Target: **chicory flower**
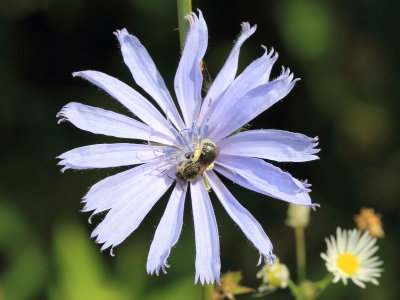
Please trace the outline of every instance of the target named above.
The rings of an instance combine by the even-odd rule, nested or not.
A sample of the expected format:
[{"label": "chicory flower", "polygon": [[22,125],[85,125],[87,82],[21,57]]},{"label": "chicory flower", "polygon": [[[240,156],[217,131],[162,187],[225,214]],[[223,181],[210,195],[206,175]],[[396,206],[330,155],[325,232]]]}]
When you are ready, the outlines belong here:
[{"label": "chicory flower", "polygon": [[59,156],[63,169],[87,169],[139,165],[120,173],[106,178],[92,186],[83,199],[85,205],[83,211],[90,211],[94,214],[108,211],[104,219],[91,234],[97,242],[103,244],[101,249],[113,248],[125,240],[139,225],[154,205],[168,190],[173,189],[165,212],[158,226],[148,254],[147,270],[151,275],[165,269],[171,249],[177,242],[182,228],[184,204],[189,184],[195,231],[196,253],[196,282],[211,283],[220,281],[220,250],[217,224],[208,190],[210,186],[227,212],[264,258],[271,262],[274,257],[270,240],[258,222],[236,199],[221,181],[216,172],[246,188],[275,198],[300,205],[313,206],[309,196],[310,186],[262,159],[280,162],[303,162],[317,159],[317,138],[311,138],[301,134],[277,130],[251,130],[234,133],[288,94],[297,80],[287,68],[276,78],[270,81],[270,72],[278,56],[273,50],[267,51],[237,76],[238,61],[241,45],[255,32],[256,27],[243,22],[241,32],[228,58],[203,99],[202,95],[203,79],[201,67],[208,41],[207,27],[201,12],[197,15],[193,13],[187,16],[190,26],[174,81],[177,107],[154,63],[147,51],[137,38],[123,29],[115,33],[120,45],[124,61],[130,70],[135,81],[151,97],[150,101],[130,87],[113,77],[97,71],[83,71],[72,74],[89,81],[105,91],[128,109],[135,118],[74,102],[65,105],[59,113],[60,121],[67,120],[79,128],[93,133],[135,140],[131,143],[102,144],[86,146],[74,149]]}]

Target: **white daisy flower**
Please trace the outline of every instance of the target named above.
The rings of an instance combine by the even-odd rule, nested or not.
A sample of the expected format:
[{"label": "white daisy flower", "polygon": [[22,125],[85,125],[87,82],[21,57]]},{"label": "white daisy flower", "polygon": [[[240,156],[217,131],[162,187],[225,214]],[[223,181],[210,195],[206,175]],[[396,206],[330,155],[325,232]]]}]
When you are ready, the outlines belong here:
[{"label": "white daisy flower", "polygon": [[335,283],[341,280],[346,285],[349,278],[357,285],[365,289],[365,282],[371,282],[376,285],[380,284],[377,279],[381,276],[383,269],[379,268],[383,263],[377,256],[372,256],[375,254],[379,247],[375,245],[378,239],[371,237],[367,231],[363,233],[357,229],[349,230],[343,230],[337,227],[337,233],[336,238],[332,236],[326,239],[327,247],[327,253],[321,253],[321,257],[326,261],[326,267],[334,276],[333,282]]},{"label": "white daisy flower", "polygon": [[190,190],[195,231],[196,253],[196,281],[211,283],[220,280],[220,254],[218,229],[212,205],[203,178],[207,181],[228,213],[258,250],[267,260],[272,261],[272,244],[259,223],[234,197],[225,186],[214,171],[218,172],[241,186],[266,195],[296,204],[313,206],[309,196],[310,186],[262,159],[266,159],[281,162],[303,162],[317,159],[317,139],[296,133],[276,130],[253,130],[232,134],[288,94],[296,83],[289,70],[284,69],[279,77],[270,81],[270,72],[278,56],[272,49],[250,64],[240,75],[236,77],[240,47],[257,29],[246,23],[242,23],[242,30],[224,65],[203,99],[201,94],[203,83],[201,64],[207,47],[208,33],[204,18],[200,11],[198,16],[193,13],[187,16],[190,26],[174,81],[175,92],[179,109],[175,104],[150,55],[136,37],[130,35],[125,28],[115,33],[120,44],[124,61],[130,70],[135,81],[152,98],[151,102],[127,85],[115,78],[97,71],[82,71],[73,74],[87,80],[104,90],[128,109],[138,120],[120,114],[74,102],[66,105],[59,113],[61,120],[67,120],[79,128],[93,133],[142,141],[140,143],[103,144],[86,146],[71,150],[59,156],[63,169],[85,169],[140,165],[104,179],[93,186],[82,200],[85,204],[83,211],[91,211],[95,214],[108,211],[104,219],[92,233],[98,243],[104,244],[101,249],[112,249],[126,239],[139,225],[157,201],[173,186],[171,196],[150,248],[147,264],[148,273],[153,274],[166,269],[171,248],[177,243],[182,228],[184,203],[188,186]]}]

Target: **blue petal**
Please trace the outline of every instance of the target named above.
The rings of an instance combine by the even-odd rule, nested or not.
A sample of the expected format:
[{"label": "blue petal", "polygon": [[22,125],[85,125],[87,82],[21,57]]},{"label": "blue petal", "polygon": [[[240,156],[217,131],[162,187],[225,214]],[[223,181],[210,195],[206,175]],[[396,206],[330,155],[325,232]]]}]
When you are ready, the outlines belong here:
[{"label": "blue petal", "polygon": [[258,250],[268,261],[274,256],[272,252],[273,247],[271,242],[259,223],[257,221],[233,196],[213,171],[206,172],[206,176],[213,190],[229,215]]},{"label": "blue petal", "polygon": [[200,65],[203,59],[208,43],[208,32],[207,27],[201,12],[199,10],[199,17],[192,13],[186,17],[190,24],[190,28],[187,34],[184,48],[178,67],[174,82],[176,95],[181,108],[186,125],[186,127],[191,127],[193,120],[197,117],[202,100],[201,93],[203,79]]},{"label": "blue petal", "polygon": [[58,158],[62,160],[57,164],[65,166],[62,171],[68,169],[82,169],[103,168],[125,166],[147,163],[152,161],[159,160],[164,151],[172,149],[162,146],[156,146],[140,144],[119,143],[117,144],[99,144],[86,146],[73,149],[60,155]]},{"label": "blue petal", "polygon": [[217,123],[219,119],[223,114],[225,112],[245,95],[253,89],[264,84],[268,83],[271,71],[274,64],[278,57],[272,48],[269,52],[264,47],[265,51],[264,55],[252,62],[232,83],[220,97],[211,100],[211,106],[208,110],[206,116],[210,118],[209,124],[211,128]]},{"label": "blue petal", "polygon": [[85,204],[83,211],[94,211],[93,215],[113,208],[117,203],[121,202],[125,195],[132,193],[139,193],[141,188],[141,182],[153,177],[159,177],[165,173],[165,168],[160,167],[161,163],[157,161],[153,162],[147,163],[116,174],[103,179],[92,186],[82,200]]},{"label": "blue petal", "polygon": [[314,155],[320,151],[315,148],[318,144],[318,138],[311,138],[301,134],[278,130],[251,130],[249,131],[244,131],[226,138],[219,142],[220,152],[224,154],[255,157],[282,162],[303,162],[318,159],[318,156]]},{"label": "blue petal", "polygon": [[128,66],[136,83],[140,86],[154,99],[175,125],[180,130],[184,128],[184,125],[176,107],[164,82],[153,61],[145,48],[136,37],[129,34],[125,28],[115,33],[121,45],[121,49],[125,64]]},{"label": "blue petal", "polygon": [[220,283],[220,255],[218,229],[212,205],[207,191],[202,180],[200,179],[191,183],[191,197],[195,231],[196,251],[196,267],[195,284],[199,279],[202,284],[215,282]]},{"label": "blue petal", "polygon": [[156,131],[158,131],[174,138],[169,129],[169,125],[165,118],[161,114],[149,101],[129,86],[119,80],[101,72],[93,71],[82,71],[73,73],[73,75],[81,77],[96,85],[108,93],[131,111],[136,116],[145,123],[152,127]]},{"label": "blue petal", "polygon": [[314,206],[308,194],[310,190],[308,189],[309,185],[301,182],[293,177],[288,173],[283,171],[276,167],[260,159],[222,154],[220,154],[216,162],[215,169],[217,171],[234,182],[247,188],[274,198],[301,205]]},{"label": "blue petal", "polygon": [[113,248],[125,240],[139,225],[154,205],[173,183],[173,180],[163,174],[157,175],[150,175],[136,174],[130,181],[131,185],[119,194],[115,194],[117,199],[104,219],[96,228],[92,233],[91,237],[97,237],[95,242],[103,244],[101,249],[104,250],[110,247]]},{"label": "blue petal", "polygon": [[245,21],[242,25],[242,29],[240,34],[224,65],[214,80],[212,84],[207,93],[202,105],[201,110],[199,117],[199,120],[202,120],[207,113],[210,106],[218,99],[234,80],[237,72],[240,49],[244,42],[254,33],[256,29],[256,25],[250,28],[250,24]]},{"label": "blue petal", "polygon": [[60,117],[59,123],[66,120],[70,122],[80,129],[94,133],[123,138],[138,139],[148,141],[152,141],[164,144],[174,145],[175,141],[171,138],[153,130],[151,127],[135,120],[120,114],[99,108],[89,106],[78,103],[72,102],[64,106],[57,116]]},{"label": "blue petal", "polygon": [[158,275],[161,268],[165,273],[165,268],[168,267],[167,262],[171,249],[177,242],[179,238],[182,229],[184,205],[187,187],[186,183],[176,185],[172,193],[163,216],[158,226],[148,255],[147,266],[147,272],[150,274],[156,273]]},{"label": "blue petal", "polygon": [[209,138],[217,142],[249,122],[278,101],[285,97],[291,90],[294,86],[296,80],[293,81],[293,76],[288,69],[277,79],[266,84],[257,87],[251,90],[239,99],[233,102],[232,105],[227,105],[226,108],[218,112],[213,112],[210,122],[210,129]]}]

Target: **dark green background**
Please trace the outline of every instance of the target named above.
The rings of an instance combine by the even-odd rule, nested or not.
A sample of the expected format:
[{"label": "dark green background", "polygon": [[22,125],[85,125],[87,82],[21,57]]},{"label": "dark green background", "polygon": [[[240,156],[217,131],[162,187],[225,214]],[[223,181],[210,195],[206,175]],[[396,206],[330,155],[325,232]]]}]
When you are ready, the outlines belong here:
[{"label": "dark green background", "polygon": [[[115,1],[63,0],[1,0],[0,5],[0,161],[1,170],[0,191],[0,299],[196,299],[200,289],[193,285],[194,271],[194,238],[190,205],[186,206],[183,233],[169,260],[172,267],[166,276],[154,277],[146,276],[145,265],[147,252],[167,199],[162,198],[137,231],[115,250],[116,257],[112,258],[90,239],[89,233],[104,216],[95,217],[93,225],[87,223],[88,213],[82,214],[80,200],[90,186],[102,178],[124,169],[59,172],[55,157],[72,148],[89,144],[113,142],[117,139],[85,133],[66,123],[57,126],[56,114],[64,104],[73,101],[125,112],[115,101],[95,87],[70,75],[74,71],[91,69],[105,72],[135,86],[128,70],[123,63],[113,31],[125,27],[142,41],[152,56],[170,89],[179,58],[179,43],[175,0],[125,0]],[[372,207],[382,214],[386,236],[379,244],[385,270],[379,287],[369,285],[365,291],[351,284],[345,288],[342,284],[331,285],[322,299],[395,299],[399,292],[399,213],[400,187],[399,180],[400,160],[399,137],[399,60],[398,7],[395,1],[364,0],[346,1],[291,0],[269,1],[224,1],[198,0],[192,6],[202,9],[208,24],[210,40],[205,61],[211,76],[215,76],[228,54],[242,21],[258,24],[258,30],[242,49],[240,65],[241,69],[264,52],[259,45],[272,46],[281,54],[273,74],[279,74],[281,64],[288,67],[301,79],[289,96],[252,122],[253,128],[273,128],[299,132],[320,138],[321,160],[308,163],[278,165],[301,179],[308,179],[313,185],[312,199],[322,206],[314,213],[307,234],[308,276],[312,279],[321,279],[326,270],[319,253],[325,250],[324,237],[334,233],[336,226],[354,228],[353,217],[363,206]],[[264,197],[229,184],[235,195],[259,220],[274,243],[275,251],[295,274],[293,232],[284,225],[287,203]],[[256,278],[258,254],[223,210],[220,204],[213,198],[221,239],[222,271],[243,270],[245,285],[257,287],[259,282]],[[275,299],[290,299],[289,291],[281,291],[269,297]],[[252,299],[246,295],[237,299]]]}]

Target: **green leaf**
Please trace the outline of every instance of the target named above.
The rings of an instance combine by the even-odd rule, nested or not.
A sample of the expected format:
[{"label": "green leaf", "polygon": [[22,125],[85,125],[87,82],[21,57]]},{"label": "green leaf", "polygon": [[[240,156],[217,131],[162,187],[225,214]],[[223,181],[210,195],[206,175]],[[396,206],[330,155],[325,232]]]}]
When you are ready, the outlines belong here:
[{"label": "green leaf", "polygon": [[56,270],[56,281],[50,286],[49,293],[50,299],[63,300],[78,300],[82,299],[105,300],[111,299],[115,300],[130,299],[118,285],[114,282],[113,277],[108,269],[102,261],[102,256],[89,236],[80,226],[72,222],[65,222],[56,226],[53,236],[54,244],[54,251]]}]

